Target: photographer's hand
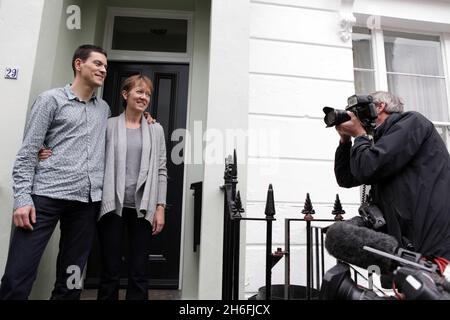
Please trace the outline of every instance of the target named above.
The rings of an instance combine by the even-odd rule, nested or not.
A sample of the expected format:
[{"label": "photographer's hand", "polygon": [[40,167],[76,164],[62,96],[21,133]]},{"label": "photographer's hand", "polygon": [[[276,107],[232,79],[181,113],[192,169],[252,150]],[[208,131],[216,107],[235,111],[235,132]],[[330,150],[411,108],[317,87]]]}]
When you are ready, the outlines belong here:
[{"label": "photographer's hand", "polygon": [[344,143],[349,141],[350,137],[355,137],[362,136],[367,134],[360,121],[354,114],[355,113],[349,112],[347,111],[348,116],[349,115],[351,119],[337,126],[336,127],[336,131],[337,130],[341,137],[341,143]]},{"label": "photographer's hand", "polygon": [[340,136],[340,143],[343,144],[349,143],[351,140],[351,136],[346,134],[341,130],[340,130],[339,126],[334,127]]}]

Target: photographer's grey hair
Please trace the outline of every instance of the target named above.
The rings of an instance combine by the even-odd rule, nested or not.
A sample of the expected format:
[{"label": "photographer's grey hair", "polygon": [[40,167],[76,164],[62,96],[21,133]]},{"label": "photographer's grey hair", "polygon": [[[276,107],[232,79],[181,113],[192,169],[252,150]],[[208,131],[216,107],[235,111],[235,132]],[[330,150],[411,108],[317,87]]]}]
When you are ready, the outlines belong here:
[{"label": "photographer's grey hair", "polygon": [[382,91],[377,91],[370,94],[373,98],[373,102],[376,104],[383,102],[385,103],[385,107],[384,111],[389,114],[394,113],[402,113],[404,110],[404,104],[402,100],[398,97],[388,92]]}]

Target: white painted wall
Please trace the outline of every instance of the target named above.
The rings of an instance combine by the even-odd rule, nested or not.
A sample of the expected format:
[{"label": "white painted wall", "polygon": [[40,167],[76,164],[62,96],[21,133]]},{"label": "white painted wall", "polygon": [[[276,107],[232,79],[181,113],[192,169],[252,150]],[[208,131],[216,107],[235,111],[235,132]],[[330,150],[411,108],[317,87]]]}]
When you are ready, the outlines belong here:
[{"label": "white painted wall", "polygon": [[[325,129],[322,109],[325,105],[342,108],[346,102],[346,98],[354,92],[351,42],[343,42],[339,36],[339,1],[304,1],[272,0],[268,1],[251,1],[250,30],[250,70],[249,130],[255,131],[256,135],[250,135],[249,148],[247,192],[247,215],[254,217],[263,217],[268,183],[273,183],[277,214],[273,232],[273,252],[278,247],[284,248],[284,218],[300,218],[307,192],[309,192],[318,218],[333,218],[331,213],[335,196],[338,192],[346,210],[355,212],[359,198],[358,190],[341,190],[335,181],[333,167],[334,153],[339,139],[334,129]],[[254,294],[265,282],[265,225],[260,223],[247,223],[247,236],[245,288],[247,296]],[[306,270],[305,223],[291,223],[291,284],[302,285],[306,283]],[[284,283],[284,259],[273,268],[272,283]],[[327,263],[330,267],[334,259],[327,256]],[[263,138],[268,130],[272,138]]]},{"label": "white painted wall", "polygon": [[[22,142],[23,132],[29,101],[29,94],[32,86],[33,72],[35,65],[35,57],[37,49],[42,15],[44,4],[44,0],[25,0],[21,1],[3,0],[0,3],[0,41],[1,45],[0,56],[0,90],[2,97],[2,105],[3,111],[0,120],[0,143],[3,147],[0,159],[0,212],[2,217],[0,225],[0,273],[3,274],[8,250],[11,227],[13,201],[12,190],[12,169],[16,154]],[[18,80],[7,80],[3,78],[7,66],[19,67]]]}]

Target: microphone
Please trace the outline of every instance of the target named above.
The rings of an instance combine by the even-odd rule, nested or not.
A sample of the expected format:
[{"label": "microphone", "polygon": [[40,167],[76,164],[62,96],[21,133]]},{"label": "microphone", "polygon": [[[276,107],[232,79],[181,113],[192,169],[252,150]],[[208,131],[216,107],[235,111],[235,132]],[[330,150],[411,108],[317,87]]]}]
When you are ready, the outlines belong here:
[{"label": "microphone", "polygon": [[361,217],[355,217],[347,221],[336,222],[328,228],[326,233],[325,246],[328,252],[337,259],[367,269],[370,265],[375,265],[379,266],[382,273],[388,273],[392,271],[395,266],[395,262],[390,259],[370,252],[363,249],[365,245],[394,255],[399,245],[395,238],[386,234],[372,230],[364,226],[364,222]]}]

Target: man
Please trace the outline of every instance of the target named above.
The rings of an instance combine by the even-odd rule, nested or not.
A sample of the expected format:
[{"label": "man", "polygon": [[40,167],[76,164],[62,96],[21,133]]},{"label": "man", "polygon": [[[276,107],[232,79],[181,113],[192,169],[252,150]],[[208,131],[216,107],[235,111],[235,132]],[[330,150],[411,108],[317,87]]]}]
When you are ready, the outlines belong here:
[{"label": "man", "polygon": [[[58,221],[60,222],[61,235],[57,263],[57,276],[50,299],[79,299],[81,291],[78,282],[68,277],[81,274],[87,260],[95,232],[96,221],[101,199],[104,168],[106,123],[110,112],[109,105],[95,94],[95,90],[103,84],[107,71],[107,54],[102,48],[91,45],[82,45],[75,52],[71,63],[75,77],[73,83],[62,88],[53,89],[40,94],[34,103],[25,130],[22,146],[17,155],[13,170],[14,190],[14,207],[13,220],[16,227],[13,232],[6,266],[0,289],[0,299],[27,299],[31,291],[41,257]],[[52,149],[52,157],[43,161],[38,161],[37,154],[43,144]]]},{"label": "man", "polygon": [[[373,201],[383,211],[386,221],[387,233],[395,237],[403,247],[412,245],[414,250],[426,256],[440,256],[450,260],[450,156],[442,139],[430,121],[417,112],[403,112],[403,104],[399,98],[387,92],[376,92],[372,94],[378,115],[372,141],[354,114],[349,112],[351,119],[336,127],[340,137],[340,142],[335,155],[335,174],[339,185],[348,188],[364,184],[372,185],[371,194]],[[355,138],[352,146],[351,137]]]}]

